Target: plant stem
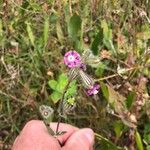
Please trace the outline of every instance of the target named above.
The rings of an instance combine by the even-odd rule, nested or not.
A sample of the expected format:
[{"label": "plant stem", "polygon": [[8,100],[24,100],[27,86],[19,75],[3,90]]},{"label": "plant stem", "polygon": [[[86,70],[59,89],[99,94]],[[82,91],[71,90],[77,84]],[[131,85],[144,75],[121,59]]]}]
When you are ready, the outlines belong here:
[{"label": "plant stem", "polygon": [[65,95],[68,89],[71,82],[71,79],[69,79],[69,80],[66,86],[65,86],[63,94],[61,99],[60,102],[58,110],[59,110],[59,118],[57,124],[56,131],[56,135],[58,133],[59,127],[61,120],[61,116],[62,116],[64,112],[63,108]]},{"label": "plant stem", "polygon": [[111,148],[117,148],[117,150],[124,150],[124,148],[119,147],[115,145],[113,145],[115,144],[111,142],[111,141],[97,133],[95,133],[96,138],[101,141],[102,140],[106,142],[110,145],[113,147]]},{"label": "plant stem", "polygon": [[[98,79],[94,80],[96,81],[100,81],[109,79],[120,75],[117,73],[106,77],[105,77]],[[126,73],[126,72],[138,69],[141,69],[145,67],[150,67],[150,66],[145,66],[147,65],[143,66],[140,66],[134,67],[127,69],[126,69],[124,73]]]},{"label": "plant stem", "polygon": [[52,129],[48,123],[47,125],[47,123],[44,119],[43,121],[47,129],[49,134],[53,136],[54,135],[55,135],[54,131]]}]

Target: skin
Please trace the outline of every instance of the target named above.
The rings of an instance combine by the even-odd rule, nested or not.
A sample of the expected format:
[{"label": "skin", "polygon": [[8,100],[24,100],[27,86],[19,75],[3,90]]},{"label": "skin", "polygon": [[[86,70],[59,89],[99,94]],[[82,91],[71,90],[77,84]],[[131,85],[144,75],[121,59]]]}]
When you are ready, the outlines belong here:
[{"label": "skin", "polygon": [[[56,138],[50,135],[49,134],[43,122],[38,120],[32,120],[27,123],[23,129],[20,134],[16,139],[13,145],[12,150],[92,150],[93,148],[92,149],[94,142],[94,134],[92,130],[88,128],[80,129],[77,128],[68,124],[61,123],[60,126],[60,131],[66,131],[68,132],[64,134],[57,137]],[[57,124],[57,123],[51,123],[51,127],[55,132]],[[60,146],[59,142],[63,145],[62,147]]]}]

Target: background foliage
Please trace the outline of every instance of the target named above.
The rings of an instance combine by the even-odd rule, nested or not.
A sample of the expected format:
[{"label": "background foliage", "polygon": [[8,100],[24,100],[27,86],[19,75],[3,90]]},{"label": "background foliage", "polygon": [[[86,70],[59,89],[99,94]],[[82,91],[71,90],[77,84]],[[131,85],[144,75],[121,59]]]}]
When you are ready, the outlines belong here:
[{"label": "background foliage", "polygon": [[[60,85],[65,84],[63,74],[69,72],[63,63],[63,54],[73,48],[82,55],[84,49],[91,49],[94,55],[100,59],[100,63],[90,62],[87,70],[101,85],[101,90],[96,98],[88,97],[78,82],[78,88],[75,82],[72,91],[77,93],[76,99],[77,105],[75,111],[71,113],[65,121],[79,127],[91,127],[97,134],[95,149],[120,149],[124,148],[141,150],[145,149],[150,150],[150,123],[149,119],[150,115],[150,96],[150,20],[150,4],[149,0],[88,0],[20,0],[0,0],[0,95],[0,149],[10,149],[12,143],[26,122],[32,119],[41,119],[38,110],[38,105],[45,104],[51,105],[56,111],[61,92]],[[58,117],[56,114],[55,120],[56,122]]]}]

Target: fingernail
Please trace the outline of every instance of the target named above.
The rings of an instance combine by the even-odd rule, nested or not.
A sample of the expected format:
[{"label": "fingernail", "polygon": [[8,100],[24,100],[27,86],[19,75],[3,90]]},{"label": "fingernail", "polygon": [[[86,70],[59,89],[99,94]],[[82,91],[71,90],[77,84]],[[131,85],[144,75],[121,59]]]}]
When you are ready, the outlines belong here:
[{"label": "fingernail", "polygon": [[94,134],[93,130],[89,129],[88,128],[85,134],[85,135],[87,138],[90,144],[93,144],[94,142]]}]

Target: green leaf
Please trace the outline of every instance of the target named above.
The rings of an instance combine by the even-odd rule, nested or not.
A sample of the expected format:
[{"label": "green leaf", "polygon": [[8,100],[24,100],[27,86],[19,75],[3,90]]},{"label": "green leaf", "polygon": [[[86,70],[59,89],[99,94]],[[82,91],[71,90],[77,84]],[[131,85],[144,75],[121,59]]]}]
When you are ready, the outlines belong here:
[{"label": "green leaf", "polygon": [[146,150],[150,150],[150,146],[149,144],[146,148]]},{"label": "green leaf", "polygon": [[75,40],[73,45],[76,50],[76,51],[81,52],[82,48],[82,45],[80,40],[77,39]]},{"label": "green leaf", "polygon": [[91,49],[94,55],[98,55],[99,44],[100,45],[102,45],[103,41],[103,31],[101,27],[100,30],[95,37],[95,38],[92,44]]},{"label": "green leaf", "polygon": [[100,62],[95,71],[95,75],[99,77],[103,77],[102,76],[106,68],[107,67],[104,63]]},{"label": "green leaf", "polygon": [[108,89],[106,85],[102,82],[100,82],[101,87],[102,91],[103,94],[106,99],[108,100],[109,96]]},{"label": "green leaf", "polygon": [[104,45],[109,49],[112,50],[113,53],[116,54],[116,52],[115,48],[113,44],[112,37],[112,29],[110,28],[109,27],[106,21],[107,20],[102,20],[101,22],[101,26],[103,30],[103,37],[104,35],[103,41]]},{"label": "green leaf", "polygon": [[135,132],[135,137],[138,150],[144,150],[144,149],[141,137],[138,131]]},{"label": "green leaf", "polygon": [[146,123],[144,127],[144,140],[146,143],[150,144],[150,123]]},{"label": "green leaf", "polygon": [[[71,16],[70,11],[70,4],[67,2],[64,6],[64,8],[65,18],[64,18],[67,24],[69,23],[70,17]],[[63,2],[63,4],[64,4],[64,3]]]},{"label": "green leaf", "polygon": [[147,40],[150,39],[150,31],[148,30],[146,31],[145,31],[137,33],[136,37],[139,39]]},{"label": "green leaf", "polygon": [[113,125],[114,126],[114,130],[116,134],[116,137],[119,138],[121,136],[122,132],[123,126],[122,122],[118,121],[115,121]]},{"label": "green leaf", "polygon": [[27,22],[26,21],[27,27],[27,32],[32,45],[34,46],[35,45],[34,40],[35,42],[35,38],[34,35],[32,31],[31,24]]},{"label": "green leaf", "polygon": [[101,26],[103,30],[103,33],[105,40],[109,40],[107,41],[112,40],[112,29],[110,29],[106,21],[107,20],[102,20],[101,22]]},{"label": "green leaf", "polygon": [[58,19],[58,15],[56,13],[52,13],[49,17],[49,18],[51,24],[56,24],[56,23]]},{"label": "green leaf", "polygon": [[48,45],[47,44],[48,39],[49,35],[49,17],[45,17],[44,28],[44,46]]},{"label": "green leaf", "polygon": [[58,20],[56,24],[57,36],[58,38],[60,43],[62,43],[64,39],[64,37],[63,33],[62,28],[59,21]]},{"label": "green leaf", "polygon": [[116,91],[111,87],[108,85],[106,85],[108,90],[108,96],[109,94],[108,101],[109,103],[113,105],[116,112],[121,113],[122,113],[123,110],[126,109],[125,104],[124,106],[125,97],[120,94],[120,93]]},{"label": "green leaf", "polygon": [[113,44],[112,40],[109,40],[103,39],[103,42],[105,46],[106,46],[108,50],[112,50],[112,51],[115,55],[116,51],[115,48]]},{"label": "green leaf", "polygon": [[99,149],[106,150],[111,150],[109,149],[114,150],[124,150],[126,149],[116,146],[113,142],[99,134],[95,133],[96,138],[100,141],[101,141],[101,148]]},{"label": "green leaf", "polygon": [[49,80],[48,83],[49,87],[53,89],[54,90],[56,90],[57,82],[56,80]]},{"label": "green leaf", "polygon": [[150,143],[150,133],[146,134],[144,134],[144,138],[145,142]]},{"label": "green leaf", "polygon": [[72,16],[69,21],[68,26],[68,31],[70,38],[71,36],[73,40],[77,40],[75,39],[77,38],[79,33],[81,30],[81,25],[82,21],[79,15],[76,14]]},{"label": "green leaf", "polygon": [[68,89],[66,93],[66,97],[70,97],[75,95],[77,93],[77,89],[76,80],[75,80],[71,82]]},{"label": "green leaf", "polygon": [[58,80],[58,82],[62,82],[66,84],[67,84],[68,80],[68,79],[67,75],[66,75],[62,73],[59,77]]},{"label": "green leaf", "polygon": [[66,93],[66,96],[74,96],[76,94],[77,90],[76,91],[76,86],[73,86],[69,88]]},{"label": "green leaf", "polygon": [[50,96],[53,102],[56,103],[61,99],[62,95],[62,94],[56,91],[54,92],[50,95]]},{"label": "green leaf", "polygon": [[69,87],[76,86],[76,80],[74,80],[70,83]]},{"label": "green leaf", "polygon": [[3,26],[1,18],[0,20],[0,36],[4,35],[3,34]]},{"label": "green leaf", "polygon": [[136,94],[135,92],[130,92],[128,96],[127,95],[126,104],[126,105],[129,110],[135,98]]},{"label": "green leaf", "polygon": [[145,134],[150,133],[150,121],[149,123],[145,124],[144,129],[144,133],[147,133]]},{"label": "green leaf", "polygon": [[[126,115],[128,111],[128,109],[126,107],[125,102],[126,98],[117,91],[116,91],[111,87],[108,85],[101,85],[103,94],[106,98],[107,99],[109,104],[114,108],[115,112],[117,112],[119,115],[123,123],[129,127],[135,128],[136,127],[136,123],[137,121],[135,117],[134,118],[134,119],[130,117],[126,117],[128,116]],[[131,115],[135,116],[132,114],[131,114]]]},{"label": "green leaf", "polygon": [[56,87],[56,90],[62,93],[64,92],[64,88],[65,88],[68,82],[68,78],[65,74],[61,74],[58,79],[58,83]]}]

